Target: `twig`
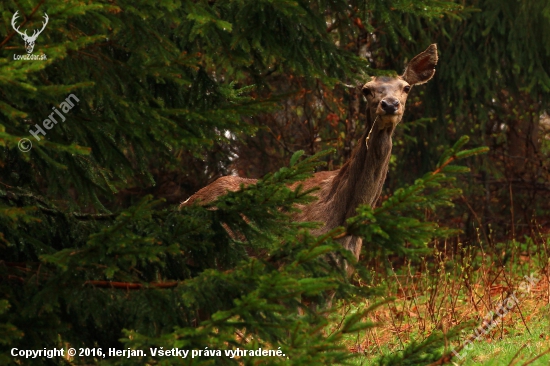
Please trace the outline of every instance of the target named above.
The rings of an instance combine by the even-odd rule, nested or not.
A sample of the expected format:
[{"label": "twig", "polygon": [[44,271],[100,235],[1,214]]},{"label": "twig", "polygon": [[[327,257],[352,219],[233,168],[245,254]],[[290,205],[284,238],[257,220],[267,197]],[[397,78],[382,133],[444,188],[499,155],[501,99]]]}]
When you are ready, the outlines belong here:
[{"label": "twig", "polygon": [[456,159],[456,157],[457,156],[453,155],[447,161],[434,171],[433,170],[432,175],[435,175],[441,172],[444,167],[445,167]]},{"label": "twig", "polygon": [[543,352],[539,355],[523,364],[522,366],[526,366],[532,363],[536,360],[543,356],[544,355],[550,352],[550,348],[548,349],[547,350]]},{"label": "twig", "polygon": [[378,114],[374,121],[372,126],[371,129],[370,129],[365,141],[366,147],[368,151],[368,144],[370,137],[370,136],[372,132],[376,122],[378,118]]},{"label": "twig", "polygon": [[520,347],[513,357],[508,365],[509,366],[513,366],[515,364],[515,360],[519,355],[522,350],[527,346],[527,343],[526,343],[521,347]]},{"label": "twig", "polygon": [[78,213],[74,212],[70,213],[66,213],[56,209],[50,207],[53,206],[41,197],[28,193],[20,194],[8,191],[4,194],[0,194],[0,198],[5,198],[11,201],[17,201],[21,202],[23,198],[29,198],[36,201],[46,207],[44,207],[37,205],[38,209],[42,212],[47,214],[56,215],[67,215],[79,220],[110,220],[115,219],[118,215],[118,213],[100,214],[94,214]]},{"label": "twig", "polygon": [[152,288],[173,288],[178,286],[179,282],[158,282],[145,284],[137,283],[122,282],[104,281],[87,281],[83,284],[87,285],[91,285],[95,287],[104,288],[122,289],[129,290],[134,290]]},{"label": "twig", "polygon": [[512,240],[515,240],[515,218],[514,211],[513,196],[512,185],[513,184],[509,183],[509,188],[510,202],[511,222],[512,236]]}]

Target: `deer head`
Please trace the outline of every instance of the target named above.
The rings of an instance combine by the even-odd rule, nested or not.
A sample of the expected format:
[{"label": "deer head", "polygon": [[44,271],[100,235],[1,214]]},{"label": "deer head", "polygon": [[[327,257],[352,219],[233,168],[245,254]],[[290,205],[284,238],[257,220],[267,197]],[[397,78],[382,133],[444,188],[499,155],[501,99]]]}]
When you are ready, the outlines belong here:
[{"label": "deer head", "polygon": [[25,43],[25,47],[28,54],[32,53],[34,48],[35,44],[37,38],[45,28],[47,24],[49,19],[46,13],[44,15],[44,22],[42,28],[38,31],[34,30],[32,35],[30,36],[27,35],[27,29],[23,32],[19,31],[19,26],[17,28],[15,23],[18,16],[18,11],[12,16],[12,21],[11,23],[13,28],[17,33],[21,35]]},{"label": "deer head", "polygon": [[395,127],[401,120],[404,114],[406,101],[409,93],[413,85],[422,84],[428,81],[433,77],[438,59],[436,45],[432,44],[424,51],[413,58],[409,63],[404,71],[403,75],[395,77],[374,77],[361,88],[368,101],[370,116],[376,120],[378,124],[378,128],[383,129],[389,127]]}]

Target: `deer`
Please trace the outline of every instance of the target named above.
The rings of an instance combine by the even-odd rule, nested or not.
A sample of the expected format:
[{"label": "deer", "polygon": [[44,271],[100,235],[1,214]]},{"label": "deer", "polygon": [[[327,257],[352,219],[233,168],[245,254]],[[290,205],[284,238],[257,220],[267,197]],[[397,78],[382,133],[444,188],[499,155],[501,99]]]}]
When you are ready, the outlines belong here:
[{"label": "deer", "polygon": [[[374,208],[380,195],[387,175],[392,149],[392,136],[397,125],[403,118],[406,102],[412,86],[427,83],[434,75],[438,57],[436,44],[431,44],[427,49],[411,59],[402,75],[393,77],[385,76],[373,77],[360,88],[367,101],[366,121],[364,133],[352,152],[351,156],[340,169],[329,171],[320,171],[300,184],[307,190],[317,187],[319,189],[312,194],[318,199],[306,205],[298,205],[299,211],[292,218],[297,221],[314,221],[321,222],[322,226],[311,230],[312,235],[322,235],[338,227],[345,226],[347,219],[355,215],[359,205],[369,205]],[[201,189],[180,204],[180,208],[194,204],[205,205],[213,202],[220,196],[230,191],[237,191],[244,187],[255,184],[258,180],[233,176],[225,176],[218,179],[209,185]],[[358,261],[363,243],[360,236],[346,235],[338,240],[343,247],[351,252]],[[348,276],[353,275],[354,269],[344,261],[345,270]]]},{"label": "deer", "polygon": [[48,23],[49,17],[45,12],[44,16],[44,20],[43,24],[42,29],[38,30],[34,30],[32,35],[30,36],[27,35],[27,29],[23,32],[19,31],[20,27],[16,27],[16,20],[18,17],[18,11],[16,11],[12,18],[11,24],[13,28],[23,39],[25,43],[25,47],[28,54],[31,54],[33,51],[37,37],[42,33]]}]

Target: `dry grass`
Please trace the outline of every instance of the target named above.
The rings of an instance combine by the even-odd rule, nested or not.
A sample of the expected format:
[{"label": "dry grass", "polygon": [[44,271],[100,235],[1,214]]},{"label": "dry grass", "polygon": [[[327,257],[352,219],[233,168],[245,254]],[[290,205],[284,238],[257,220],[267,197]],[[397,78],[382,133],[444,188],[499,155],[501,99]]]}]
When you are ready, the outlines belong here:
[{"label": "dry grass", "polygon": [[[388,297],[394,297],[394,301],[380,307],[371,313],[368,320],[381,325],[346,340],[346,345],[350,351],[364,356],[358,364],[367,364],[381,355],[400,351],[413,340],[421,341],[437,330],[445,332],[458,325],[470,322],[459,341],[450,342],[448,350],[453,346],[464,358],[453,357],[452,361],[458,364],[486,364],[506,354],[511,361],[496,361],[495,365],[502,364],[513,364],[522,360],[528,364],[548,364],[547,355],[530,362],[527,356],[541,355],[550,345],[550,281],[548,235],[540,235],[535,239],[527,239],[521,243],[516,241],[483,247],[480,243],[476,248],[457,246],[451,249],[444,244],[438,249],[434,248],[432,255],[416,263],[409,262],[391,270],[389,275],[375,266],[371,269],[373,277],[372,284],[386,286],[389,290]],[[518,299],[517,303],[494,328],[474,342],[472,334],[478,327],[478,334],[482,326],[491,321],[490,311],[495,312],[499,303],[515,294]],[[362,310],[386,298],[341,303],[339,316]],[[461,352],[459,345],[470,338],[474,346],[472,350]],[[538,280],[535,285],[525,286],[529,283],[524,277],[530,275]],[[329,331],[336,329],[339,323],[335,321]],[[515,358],[507,354],[512,352],[520,351]]]}]

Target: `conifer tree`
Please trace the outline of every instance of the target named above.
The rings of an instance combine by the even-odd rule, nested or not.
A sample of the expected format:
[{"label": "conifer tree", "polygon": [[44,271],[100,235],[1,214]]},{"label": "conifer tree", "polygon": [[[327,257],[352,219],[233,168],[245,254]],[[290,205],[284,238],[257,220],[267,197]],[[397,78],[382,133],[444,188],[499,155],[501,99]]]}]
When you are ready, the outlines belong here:
[{"label": "conifer tree", "polygon": [[[154,355],[149,349],[215,350],[281,350],[285,357],[248,356],[240,360],[248,365],[260,360],[270,363],[319,364],[345,363],[352,357],[339,342],[344,335],[374,326],[361,320],[372,308],[346,318],[333,334],[322,331],[327,319],[321,311],[304,307],[299,298],[306,297],[322,305],[324,293],[335,290],[340,298],[371,295],[370,290],[352,287],[341,268],[333,268],[323,258],[331,251],[354,261],[334,240],[345,229],[341,228],[323,237],[313,237],[307,232],[315,223],[293,223],[289,217],[296,203],[308,202],[310,192],[288,189],[288,184],[304,179],[327,160],[328,153],[302,155],[298,152],[254,186],[222,197],[214,206],[175,210],[179,185],[190,190],[221,173],[229,172],[238,152],[235,143],[264,132],[260,116],[276,115],[285,79],[299,78],[307,87],[340,85],[375,72],[366,59],[347,47],[350,35],[376,30],[370,25],[362,28],[357,25],[372,12],[378,13],[390,33],[407,32],[399,17],[409,14],[426,20],[458,13],[461,7],[451,2],[429,0],[400,2],[393,7],[378,2],[258,0],[224,1],[105,1],[78,3],[54,0],[46,2],[17,1],[0,3],[3,26],[0,37],[0,144],[0,362],[23,364],[106,363],[239,363],[235,357],[202,355],[194,359]],[[440,184],[451,168],[443,163],[439,171],[397,194],[377,211],[364,206],[348,227],[385,250],[408,254],[404,242],[410,240],[419,251],[434,234],[435,223],[424,223],[403,213],[421,203],[435,207],[448,202],[456,191],[426,192],[426,202],[417,201],[424,188]],[[26,53],[22,39],[11,26],[14,12],[19,11],[18,29],[39,29],[48,15],[48,23],[37,39],[33,52],[44,60],[23,60],[18,56]],[[31,359],[12,356],[12,350],[69,349],[96,349],[96,354],[51,359],[44,355]],[[428,357],[435,360],[443,351],[443,336],[413,348],[409,353],[425,359],[424,351],[438,349]],[[145,355],[124,359],[113,355],[108,349],[146,350]],[[226,227],[239,234],[238,239],[228,234]],[[459,146],[452,151],[453,159],[459,156]],[[398,230],[391,227],[399,215]],[[72,108],[62,104],[70,99]],[[405,237],[404,230],[415,233]]]}]

